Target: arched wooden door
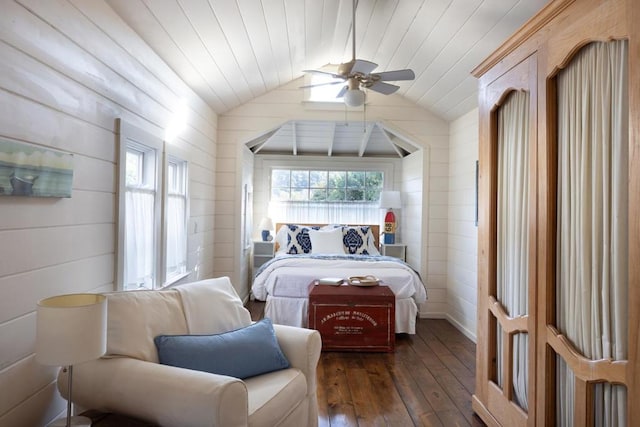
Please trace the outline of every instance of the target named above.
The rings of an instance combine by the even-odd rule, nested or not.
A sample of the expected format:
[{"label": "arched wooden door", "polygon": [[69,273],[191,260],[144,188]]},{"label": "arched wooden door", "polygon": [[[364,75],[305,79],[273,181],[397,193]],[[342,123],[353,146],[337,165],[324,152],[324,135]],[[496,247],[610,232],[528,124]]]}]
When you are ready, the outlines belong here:
[{"label": "arched wooden door", "polygon": [[479,165],[479,267],[478,336],[485,338],[478,341],[477,354],[476,392],[473,403],[474,410],[498,425],[520,426],[533,425],[534,418],[529,415],[536,407],[528,402],[534,394],[535,372],[535,315],[536,293],[536,229],[530,225],[536,223],[536,195],[537,191],[536,142],[537,119],[536,62],[535,56],[531,56],[485,87],[481,95],[480,118],[481,143]]}]

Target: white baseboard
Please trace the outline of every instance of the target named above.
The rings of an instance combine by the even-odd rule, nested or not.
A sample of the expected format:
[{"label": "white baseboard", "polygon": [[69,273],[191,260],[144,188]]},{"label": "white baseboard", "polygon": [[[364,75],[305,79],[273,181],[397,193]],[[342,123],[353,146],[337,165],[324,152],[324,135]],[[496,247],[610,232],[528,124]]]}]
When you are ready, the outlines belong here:
[{"label": "white baseboard", "polygon": [[475,343],[477,343],[477,336],[475,332],[473,332],[466,328],[456,320],[452,317],[449,315],[447,315],[446,318],[454,327],[464,334],[464,335]]},{"label": "white baseboard", "polygon": [[419,313],[419,317],[425,319],[447,319],[447,315],[446,313],[438,312],[429,312],[425,313]]},{"label": "white baseboard", "polygon": [[451,323],[455,327],[468,338],[477,344],[477,338],[476,333],[469,330],[447,313],[437,312],[431,312],[423,313],[419,313],[419,317],[425,319],[445,319]]}]

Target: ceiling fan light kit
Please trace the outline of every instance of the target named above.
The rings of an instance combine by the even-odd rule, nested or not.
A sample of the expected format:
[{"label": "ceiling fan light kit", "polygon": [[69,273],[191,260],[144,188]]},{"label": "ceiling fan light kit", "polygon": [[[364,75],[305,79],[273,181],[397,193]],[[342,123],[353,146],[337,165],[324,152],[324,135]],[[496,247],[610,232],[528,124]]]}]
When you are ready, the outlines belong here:
[{"label": "ceiling fan light kit", "polygon": [[356,59],[356,48],[355,44],[356,34],[355,26],[356,0],[352,0],[352,59],[348,62],[343,63],[338,66],[337,73],[329,73],[325,71],[313,70],[303,70],[306,72],[329,75],[338,81],[302,86],[304,88],[347,83],[337,94],[336,98],[343,98],[345,105],[352,107],[358,107],[363,105],[365,101],[365,92],[360,88],[365,88],[383,94],[388,95],[396,92],[401,87],[384,82],[389,81],[411,80],[415,79],[415,73],[409,69],[397,70],[375,73],[372,71],[379,65],[372,62],[360,59]]},{"label": "ceiling fan light kit", "polygon": [[365,94],[362,90],[358,89],[349,89],[344,95],[344,102],[347,106],[352,107],[358,107],[363,105],[365,101]]}]

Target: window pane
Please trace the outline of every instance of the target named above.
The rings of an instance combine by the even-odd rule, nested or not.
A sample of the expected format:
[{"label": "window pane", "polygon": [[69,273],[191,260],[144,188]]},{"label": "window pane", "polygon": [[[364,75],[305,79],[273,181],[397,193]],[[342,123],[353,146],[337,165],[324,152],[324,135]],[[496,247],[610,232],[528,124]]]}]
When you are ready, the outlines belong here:
[{"label": "window pane", "polygon": [[365,179],[365,172],[361,171],[348,171],[347,174],[347,188],[363,188]]},{"label": "window pane", "polygon": [[292,189],[291,192],[291,200],[294,201],[304,201],[308,200],[309,192],[309,190],[305,188],[306,189]]},{"label": "window pane", "polygon": [[349,201],[362,201],[364,198],[364,191],[361,189],[347,189],[346,194],[346,200]]},{"label": "window pane", "polygon": [[126,186],[137,186],[141,185],[142,165],[142,161],[143,157],[142,153],[135,151],[126,151],[126,167],[125,171],[126,179]]},{"label": "window pane", "polygon": [[345,196],[345,190],[343,189],[329,189],[328,192],[327,200],[332,201],[343,201],[346,199]]},{"label": "window pane", "polygon": [[290,170],[272,170],[272,187],[278,188],[279,187],[290,187]]},{"label": "window pane", "polygon": [[315,201],[323,201],[327,200],[327,193],[325,189],[311,189],[310,192],[310,200]]},{"label": "window pane", "polygon": [[275,202],[297,201],[338,202],[358,202],[377,203],[384,181],[384,174],[380,171],[337,171],[315,170],[295,170],[273,169],[272,175],[271,200]]},{"label": "window pane", "polygon": [[169,162],[167,166],[167,191],[170,193],[174,193],[179,192],[178,177],[178,165],[174,163]]},{"label": "window pane", "polygon": [[309,188],[309,171],[291,171],[291,188]]},{"label": "window pane", "polygon": [[331,188],[345,188],[346,184],[346,172],[344,171],[330,171],[329,174],[329,179],[328,186]]},{"label": "window pane", "polygon": [[379,188],[367,188],[365,191],[365,201],[371,202],[375,202],[379,201],[381,189]]},{"label": "window pane", "polygon": [[155,285],[155,269],[154,248],[156,243],[154,225],[154,210],[155,194],[147,191],[134,189],[126,191],[125,248],[125,271],[124,284],[125,290],[144,288],[153,289]]},{"label": "window pane", "polygon": [[310,187],[313,188],[326,188],[327,186],[327,172],[325,171],[310,171]]},{"label": "window pane", "polygon": [[178,195],[172,195],[168,197],[166,219],[167,226],[166,249],[166,270],[167,280],[173,277],[186,272],[187,237],[186,228],[186,197]]},{"label": "window pane", "polygon": [[[343,87],[344,83],[340,84],[316,86],[310,88],[309,93],[309,101],[316,102],[342,102],[342,98],[337,98],[336,96]],[[310,85],[316,85],[324,83],[334,82],[337,80],[327,74],[316,74],[311,74]]]},{"label": "window pane", "polygon": [[271,192],[271,200],[278,201],[285,201],[290,200],[290,190],[287,188],[273,188]]},{"label": "window pane", "polygon": [[383,173],[381,172],[366,172],[366,178],[365,183],[366,187],[371,188],[378,188],[378,189],[382,188],[383,184]]}]

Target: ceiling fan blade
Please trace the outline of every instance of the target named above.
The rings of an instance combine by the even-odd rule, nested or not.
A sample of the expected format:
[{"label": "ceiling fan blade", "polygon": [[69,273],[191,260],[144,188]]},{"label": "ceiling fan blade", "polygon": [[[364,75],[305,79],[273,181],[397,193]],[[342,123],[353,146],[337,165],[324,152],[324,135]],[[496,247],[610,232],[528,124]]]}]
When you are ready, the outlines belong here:
[{"label": "ceiling fan blade", "polygon": [[378,81],[369,86],[368,89],[387,95],[391,94],[397,91],[400,87],[398,86],[382,82],[383,81]]},{"label": "ceiling fan blade", "polygon": [[355,73],[360,73],[364,75],[368,75],[372,71],[379,65],[372,62],[364,60],[357,59],[354,64],[350,71],[350,74]]},{"label": "ceiling fan blade", "polygon": [[334,78],[338,78],[344,80],[342,81],[346,80],[346,77],[341,75],[329,72],[317,70],[303,70],[303,72],[307,73],[320,74],[330,76]]},{"label": "ceiling fan blade", "polygon": [[300,88],[310,88],[324,86],[340,84],[344,84],[344,80],[339,80],[341,81],[330,82],[314,84],[306,85],[298,87]]},{"label": "ceiling fan blade", "polygon": [[398,70],[375,73],[373,75],[380,77],[380,81],[392,81],[411,80],[415,80],[415,73],[410,69],[404,69],[402,70]]},{"label": "ceiling fan blade", "polygon": [[338,93],[336,96],[336,98],[342,98],[345,94],[349,88],[348,85],[345,85]]}]

